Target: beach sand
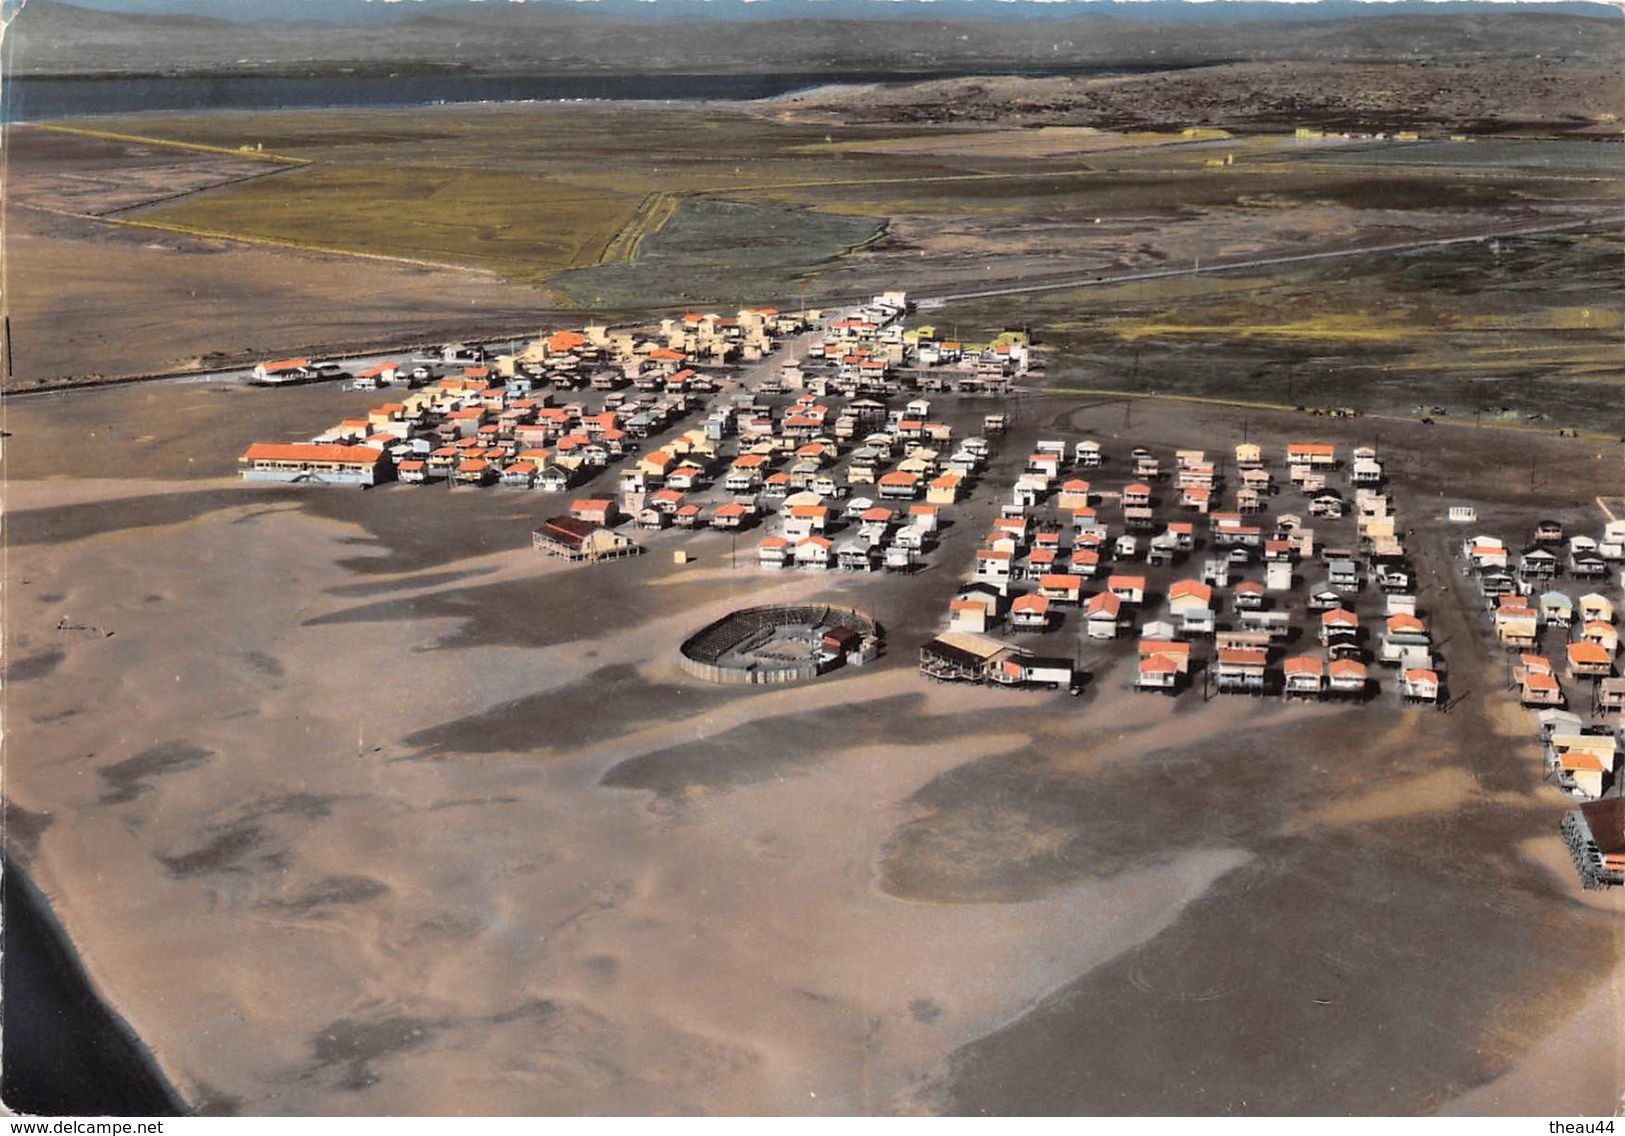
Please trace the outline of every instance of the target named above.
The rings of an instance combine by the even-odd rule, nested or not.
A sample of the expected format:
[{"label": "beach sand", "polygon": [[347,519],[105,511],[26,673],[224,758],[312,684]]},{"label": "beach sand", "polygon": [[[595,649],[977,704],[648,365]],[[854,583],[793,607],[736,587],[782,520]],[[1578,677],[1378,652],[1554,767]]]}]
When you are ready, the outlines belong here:
[{"label": "beach sand", "polygon": [[[96,981],[199,1111],[254,1114],[1075,1112],[1256,1111],[1542,1111],[1556,1048],[1615,1012],[1601,985],[1617,969],[1619,913],[1580,903],[1572,876],[1523,852],[1553,831],[1561,809],[1518,744],[1497,738],[1495,716],[1137,697],[1126,690],[1126,644],[1101,657],[1083,698],[930,686],[913,669],[992,499],[971,506],[927,573],[907,579],[731,570],[726,539],[696,536],[693,569],[658,554],[587,568],[547,560],[528,549],[528,527],[556,502],[513,495],[250,487],[223,481],[250,408],[275,394],[216,400],[188,413],[206,471],[179,446],[146,455],[141,478],[52,476],[48,454],[81,442],[88,414],[152,435],[198,395],[170,386],[100,393],[65,417],[46,399],[13,405],[8,524],[8,798],[28,821],[24,857]],[[861,606],[887,625],[889,650],[875,666],[784,689],[707,687],[672,665],[681,638],[736,605],[817,598]],[[1239,423],[1174,407],[1150,432],[1223,435]],[[1021,428],[1034,433],[1074,411],[1038,402]]]}]

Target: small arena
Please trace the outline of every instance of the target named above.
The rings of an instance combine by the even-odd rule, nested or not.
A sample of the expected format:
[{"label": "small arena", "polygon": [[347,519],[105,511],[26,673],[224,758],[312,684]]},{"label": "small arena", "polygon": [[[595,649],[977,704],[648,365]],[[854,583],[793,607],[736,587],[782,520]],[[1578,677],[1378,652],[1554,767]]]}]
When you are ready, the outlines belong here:
[{"label": "small arena", "polygon": [[808,680],[846,665],[862,665],[879,656],[882,629],[870,616],[856,610],[819,605],[753,607],[736,611],[700,630],[681,644],[679,664],[685,671],[706,681],[729,684],[787,683]]}]

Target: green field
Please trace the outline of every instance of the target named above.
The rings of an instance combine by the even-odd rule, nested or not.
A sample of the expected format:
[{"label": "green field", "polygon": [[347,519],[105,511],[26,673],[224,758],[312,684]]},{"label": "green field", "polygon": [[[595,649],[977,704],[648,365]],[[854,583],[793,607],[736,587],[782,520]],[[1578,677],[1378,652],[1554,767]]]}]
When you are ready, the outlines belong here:
[{"label": "green field", "polygon": [[540,282],[557,269],[594,261],[632,216],[638,202],[636,197],[567,185],[517,173],[421,165],[397,166],[315,164],[145,213],[140,218],[186,231],[231,235],[329,249],[491,269],[517,281]]},{"label": "green field", "polygon": [[[1489,226],[1529,219],[1532,210],[1607,207],[1621,200],[1616,180],[1600,174],[1620,148],[1610,143],[1513,142],[1355,147],[1342,163],[1335,145],[1308,150],[1281,135],[1234,138],[984,126],[926,129],[910,124],[855,126],[790,121],[730,108],[610,106],[429,107],[413,111],[235,113],[149,116],[106,124],[110,130],[233,151],[245,145],[307,164],[280,174],[164,202],[123,216],[124,222],[229,237],[489,269],[518,282],[546,284],[571,303],[610,310],[783,296],[839,268],[832,286],[844,295],[872,286],[920,286],[896,273],[989,281],[1321,248],[1329,241],[1408,239],[1462,221]],[[873,237],[900,227],[913,260],[901,265]],[[874,258],[842,256],[859,246],[877,250]]]},{"label": "green field", "polygon": [[696,302],[728,305],[793,299],[805,274],[879,235],[883,226],[872,220],[721,200],[697,199],[680,201],[673,216],[662,228],[645,239],[633,260],[556,274],[552,286],[585,308],[630,310],[642,306],[680,306]]},{"label": "green field", "polygon": [[[737,113],[682,110],[648,112],[594,107],[522,107],[357,114],[318,112],[259,115],[162,116],[116,123],[120,131],[228,150],[255,145],[311,164],[285,174],[156,206],[126,220],[190,232],[485,268],[522,282],[549,282],[559,273],[638,258],[658,276],[626,272],[574,280],[563,292],[572,297],[603,295],[610,306],[641,303],[640,280],[661,297],[715,295],[723,272],[706,264],[705,239],[737,246],[738,227],[705,228],[714,211],[677,209],[684,196],[822,180],[842,159],[804,149],[826,137],[826,132],[772,123]],[[881,222],[822,217],[805,210],[750,207],[736,217],[756,217],[746,234],[771,246],[744,256],[745,279],[778,284],[871,237]],[[943,162],[883,155],[853,164],[865,175],[907,178],[944,173]],[[699,274],[689,285],[670,279],[674,267]],[[678,226],[659,247],[643,247],[669,224]]]}]

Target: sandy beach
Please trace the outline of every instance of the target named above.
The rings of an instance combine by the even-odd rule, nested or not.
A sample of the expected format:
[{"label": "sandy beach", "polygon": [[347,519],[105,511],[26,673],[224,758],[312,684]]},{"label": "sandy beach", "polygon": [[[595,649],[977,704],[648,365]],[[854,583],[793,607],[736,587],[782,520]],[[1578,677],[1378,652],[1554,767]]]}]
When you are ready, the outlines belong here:
[{"label": "sandy beach", "polygon": [[[244,487],[178,447],[148,453],[141,478],[52,476],[45,456],[101,416],[153,435],[195,391],[101,391],[64,419],[43,399],[11,407],[8,799],[30,819],[24,857],[93,976],[198,1111],[253,1114],[490,1113],[712,1113],[1534,1111],[1562,1096],[1562,1053],[1617,1012],[1619,910],[1584,904],[1550,844],[1561,807],[1521,745],[1496,735],[1495,698],[1453,715],[1133,696],[1122,653],[1102,657],[1083,698],[928,686],[913,668],[992,498],[972,505],[931,571],[909,580],[732,569],[724,537],[696,537],[693,566],[656,554],[585,569],[535,556],[527,536],[548,501],[500,494]],[[682,638],[737,605],[818,598],[864,607],[888,626],[888,652],[875,666],[780,690],[705,686],[672,665]],[[229,454],[241,441],[243,407],[274,404],[253,394],[188,410],[197,454]],[[1221,439],[1240,424],[1174,407],[1148,434]],[[1618,1102],[1619,1068],[1598,1055],[1586,1103]],[[1020,429],[1033,433],[1079,412],[1038,401]],[[1195,1077],[1156,1072],[1202,1052]]]}]

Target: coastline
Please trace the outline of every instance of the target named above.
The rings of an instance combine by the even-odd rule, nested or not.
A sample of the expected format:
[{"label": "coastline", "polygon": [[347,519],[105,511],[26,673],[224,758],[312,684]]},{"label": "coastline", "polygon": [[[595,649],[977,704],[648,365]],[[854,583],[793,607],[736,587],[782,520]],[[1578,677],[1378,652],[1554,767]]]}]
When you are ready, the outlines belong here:
[{"label": "coastline", "polygon": [[[956,66],[785,69],[677,68],[635,72],[612,68],[571,68],[544,72],[440,68],[409,77],[366,67],[276,71],[226,68],[155,72],[47,72],[10,75],[0,121],[11,124],[241,111],[405,110],[447,106],[465,107],[587,103],[622,105],[654,104],[741,105],[768,103],[827,89],[985,78],[1109,78],[1212,66],[1230,60],[1205,60],[1198,63],[1090,63],[1046,66],[1017,62]],[[44,113],[32,109],[28,102],[45,94]],[[98,86],[117,89],[118,99],[103,98]],[[60,93],[55,106],[48,93]]]},{"label": "coastline", "polygon": [[40,889],[13,857],[0,853],[0,901],[3,905],[4,949],[0,971],[9,1044],[0,1045],[0,1102],[16,1115],[184,1116],[192,1111],[156,1063],[154,1055],[96,986],[73,944]]}]

